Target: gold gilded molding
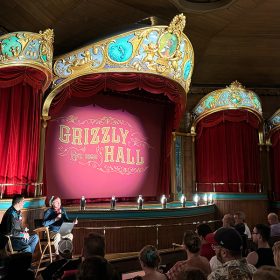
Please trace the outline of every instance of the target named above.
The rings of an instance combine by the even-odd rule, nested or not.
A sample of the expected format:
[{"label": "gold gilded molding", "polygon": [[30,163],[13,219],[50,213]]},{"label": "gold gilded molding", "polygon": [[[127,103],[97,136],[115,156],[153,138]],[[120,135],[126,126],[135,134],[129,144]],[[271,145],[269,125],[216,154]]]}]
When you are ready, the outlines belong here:
[{"label": "gold gilded molding", "polygon": [[228,110],[246,110],[254,114],[260,121],[260,123],[263,123],[262,114],[262,109],[259,97],[252,91],[247,89],[243,86],[237,81],[235,81],[230,84],[230,86],[223,89],[216,90],[211,92],[201,99],[194,109],[193,111],[194,121],[191,129],[195,132],[196,124],[202,119],[209,115],[219,111]]},{"label": "gold gilded molding", "polygon": [[39,33],[23,32],[17,32],[6,34],[0,37],[0,68],[12,67],[17,66],[26,66],[37,69],[41,71],[45,74],[47,78],[45,83],[43,87],[43,91],[47,89],[51,83],[52,79],[52,69],[53,47],[54,34],[52,29],[48,29]]},{"label": "gold gilded molding", "polygon": [[53,67],[54,75],[52,90],[46,99],[43,108],[42,115],[48,115],[49,109],[53,99],[59,92],[75,79],[82,76],[90,74],[109,73],[142,73],[151,74],[163,77],[176,82],[179,88],[183,90],[187,94],[191,80],[194,62],[194,55],[192,46],[188,38],[183,32],[186,20],[184,15],[181,14],[174,17],[169,26],[154,26],[142,28],[130,31],[95,43],[61,56],[56,59]]},{"label": "gold gilded molding", "polygon": [[280,109],[278,109],[268,120],[266,123],[266,141],[268,145],[271,145],[271,139],[270,139],[273,133],[274,133],[280,129]]}]

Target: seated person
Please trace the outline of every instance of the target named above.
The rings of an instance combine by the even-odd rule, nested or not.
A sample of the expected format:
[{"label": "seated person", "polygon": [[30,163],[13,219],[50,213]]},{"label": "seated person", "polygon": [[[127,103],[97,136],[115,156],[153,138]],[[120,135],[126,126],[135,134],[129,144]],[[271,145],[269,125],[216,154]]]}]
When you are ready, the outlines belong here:
[{"label": "seated person", "polygon": [[275,213],[269,213],[267,219],[268,219],[268,223],[270,224],[271,233],[271,237],[278,236],[280,236],[280,225],[278,217],[279,216]]},{"label": "seated person", "polygon": [[273,256],[273,252],[268,242],[270,237],[270,229],[267,225],[261,224],[256,224],[252,232],[252,236],[253,242],[257,244],[257,250],[249,253],[247,257],[247,261],[251,264],[258,268],[259,267],[264,265],[268,265],[275,266]]},{"label": "seated person", "polygon": [[12,203],[12,207],[8,208],[4,215],[2,219],[1,226],[1,233],[6,235],[10,235],[12,244],[13,250],[17,251],[33,253],[39,240],[38,236],[37,234],[29,235],[28,231],[29,230],[22,225],[22,215],[21,211],[23,207],[24,203],[24,197],[19,194],[13,196]]},{"label": "seated person", "polygon": [[[71,233],[68,234],[63,236],[59,233],[60,228],[63,222],[70,222],[70,221],[66,212],[61,205],[61,200],[58,196],[51,201],[51,208],[47,209],[44,213],[43,222],[43,226],[45,226],[49,227],[50,233],[50,237],[54,239],[55,255],[59,256],[58,244],[62,238],[66,238],[71,240],[72,242],[73,238],[73,234]],[[77,219],[73,222],[76,224],[78,223]]]},{"label": "seated person", "polygon": [[60,278],[65,270],[77,269],[81,262],[81,258],[74,259],[72,258],[73,246],[71,240],[67,239],[64,239],[60,241],[58,245],[59,249],[59,255],[61,259],[53,262],[46,267],[46,269],[41,272],[41,277],[45,280],[47,280],[60,279]]},{"label": "seated person", "polygon": [[245,224],[243,223],[238,223],[240,224],[236,224],[234,227],[239,233],[242,239],[243,243],[242,252],[242,256],[245,257],[247,256],[248,244],[248,238],[246,233],[245,235]]},{"label": "seated person", "polygon": [[206,240],[206,236],[210,233],[212,233],[212,231],[209,225],[205,223],[201,224],[199,224],[196,229],[196,231],[201,240],[201,244],[200,255],[206,257],[209,261],[215,254],[215,253],[210,243]]},{"label": "seated person", "polygon": [[267,265],[260,267],[253,275],[253,280],[261,280],[265,279],[270,280],[279,280],[280,278],[280,271],[278,268],[271,266],[265,266]]},{"label": "seated person", "polygon": [[251,239],[252,238],[250,229],[249,228],[245,221],[245,213],[241,211],[238,211],[234,213],[234,215],[235,225],[240,224],[244,224],[245,228],[244,232],[242,233],[245,234],[246,234],[248,239]]},{"label": "seated person", "polygon": [[159,254],[157,250],[154,246],[150,245],[148,245],[143,248],[142,249],[139,254],[139,258],[140,264],[142,268],[145,273],[145,276],[141,277],[139,276],[133,279],[154,280],[164,280],[168,279],[166,275],[158,271],[158,269],[160,262],[160,258]]},{"label": "seated person", "polygon": [[111,265],[108,263],[106,259],[100,256],[92,256],[92,257],[85,259],[81,265],[80,266],[76,279],[81,280],[116,280],[120,279],[117,277],[116,279],[116,276]]},{"label": "seated person", "polygon": [[175,280],[181,272],[189,268],[196,268],[201,269],[206,276],[210,274],[211,271],[208,259],[199,255],[201,244],[201,242],[199,236],[194,232],[190,230],[189,230],[185,232],[183,241],[184,247],[187,253],[187,260],[182,261],[178,261],[167,273],[168,278],[172,280],[174,279]]}]

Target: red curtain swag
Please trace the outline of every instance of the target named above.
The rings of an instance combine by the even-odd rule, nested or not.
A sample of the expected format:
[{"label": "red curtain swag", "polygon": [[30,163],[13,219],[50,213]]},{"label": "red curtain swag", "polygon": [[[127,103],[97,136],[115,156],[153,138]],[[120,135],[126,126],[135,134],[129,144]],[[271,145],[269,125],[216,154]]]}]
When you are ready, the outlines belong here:
[{"label": "red curtain swag", "polygon": [[260,182],[260,155],[258,145],[258,119],[252,114],[245,111],[235,110],[233,111],[223,111],[212,114],[199,122],[197,126],[196,151],[196,169],[197,185],[198,191],[206,192],[210,192],[214,191],[219,192],[254,192],[258,191]]},{"label": "red curtain swag", "polygon": [[125,92],[134,90],[138,90],[145,94],[145,91],[154,94],[165,94],[172,102],[166,112],[163,122],[162,141],[161,164],[158,176],[159,176],[159,184],[157,189],[158,197],[164,193],[168,195],[170,192],[170,178],[171,174],[170,167],[170,153],[172,134],[172,130],[179,126],[180,119],[185,109],[186,98],[185,93],[179,90],[175,83],[161,77],[143,74],[125,73],[112,73],[108,74],[97,74],[85,76],[74,80],[69,86],[64,89],[56,96],[51,105],[50,115],[55,116],[62,108],[68,99],[73,98],[90,98],[94,95],[107,90],[111,90],[116,92]]},{"label": "red curtain swag", "polygon": [[271,164],[270,166],[272,182],[272,188],[274,195],[274,199],[278,201],[280,200],[280,171],[279,173],[280,167],[280,130],[278,130],[272,135],[271,140],[272,144],[270,152],[270,160]]},{"label": "red curtain swag", "polygon": [[28,187],[28,183],[36,183],[39,149],[40,124],[41,94],[41,90],[46,78],[42,72],[26,67],[15,67],[11,68],[5,68],[0,70],[0,156],[1,160],[0,169],[0,184],[20,184],[18,185],[5,187],[4,196],[11,196],[17,193],[23,193],[28,188],[29,195],[33,195],[34,187]]}]

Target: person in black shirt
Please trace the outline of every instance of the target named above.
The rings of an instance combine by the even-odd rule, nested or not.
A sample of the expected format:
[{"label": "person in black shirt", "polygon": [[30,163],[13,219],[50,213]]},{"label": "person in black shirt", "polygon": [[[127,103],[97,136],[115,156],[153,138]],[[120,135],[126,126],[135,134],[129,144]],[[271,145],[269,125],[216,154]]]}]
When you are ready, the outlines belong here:
[{"label": "person in black shirt", "polygon": [[23,207],[24,203],[24,196],[17,194],[12,198],[12,207],[8,208],[4,215],[2,219],[1,226],[1,233],[5,235],[10,235],[12,244],[14,250],[24,252],[33,253],[39,240],[38,235],[34,234],[29,236],[28,229],[23,227],[22,222],[22,216],[21,211]]}]

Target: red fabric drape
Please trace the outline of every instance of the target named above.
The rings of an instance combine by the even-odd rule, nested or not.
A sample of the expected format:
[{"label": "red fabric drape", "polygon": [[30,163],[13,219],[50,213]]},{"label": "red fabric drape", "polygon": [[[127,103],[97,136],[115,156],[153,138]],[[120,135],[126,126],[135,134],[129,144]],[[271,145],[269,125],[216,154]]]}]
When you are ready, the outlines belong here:
[{"label": "red fabric drape", "polygon": [[0,157],[1,161],[0,168],[0,183],[13,183],[18,185],[5,187],[4,195],[8,196],[17,193],[21,193],[28,188],[30,192],[34,191],[34,187],[28,187],[29,183],[36,182],[38,161],[39,149],[40,123],[41,95],[41,90],[46,78],[42,72],[26,67],[14,67],[10,68],[1,69],[0,74]]},{"label": "red fabric drape", "polygon": [[71,97],[89,97],[102,91],[110,90],[124,92],[137,89],[141,90],[141,89],[154,94],[165,94],[175,105],[174,115],[172,119],[172,126],[175,130],[179,125],[180,121],[185,109],[186,101],[186,96],[184,92],[178,88],[178,86],[173,82],[162,77],[146,74],[124,73],[104,73],[102,74],[96,74],[84,76],[76,79],[56,96],[51,105],[51,114],[56,114],[56,112],[61,110],[66,101]]},{"label": "red fabric drape", "polygon": [[252,114],[248,112],[236,110],[224,111],[215,113],[201,120],[197,126],[196,151],[196,160],[197,182],[198,191],[208,192],[214,190],[217,192],[237,192],[241,190],[245,192],[257,192],[260,182],[260,157],[258,145],[258,119]]},{"label": "red fabric drape", "polygon": [[174,83],[166,79],[159,77],[150,75],[129,73],[111,73],[109,74],[99,74],[89,75],[75,79],[72,83],[56,96],[52,103],[50,115],[56,115],[62,108],[66,101],[70,98],[91,98],[91,96],[109,89],[118,92],[125,92],[134,90],[138,90],[145,95],[145,91],[155,94],[165,94],[172,102],[166,113],[166,117],[163,121],[162,141],[161,164],[159,172],[159,185],[157,189],[158,196],[164,193],[168,195],[170,192],[170,154],[172,134],[172,130],[178,126],[185,107],[186,97],[184,93],[180,91]]},{"label": "red fabric drape", "polygon": [[271,151],[270,156],[271,154],[271,169],[272,187],[274,194],[274,199],[279,201],[280,199],[280,171],[279,173],[280,167],[280,130],[278,130],[272,135],[271,140],[272,144]]}]

